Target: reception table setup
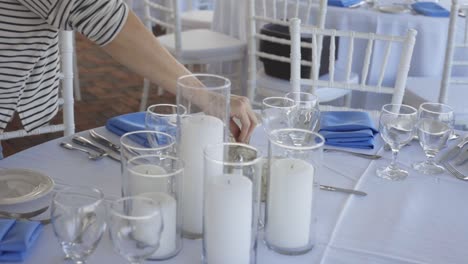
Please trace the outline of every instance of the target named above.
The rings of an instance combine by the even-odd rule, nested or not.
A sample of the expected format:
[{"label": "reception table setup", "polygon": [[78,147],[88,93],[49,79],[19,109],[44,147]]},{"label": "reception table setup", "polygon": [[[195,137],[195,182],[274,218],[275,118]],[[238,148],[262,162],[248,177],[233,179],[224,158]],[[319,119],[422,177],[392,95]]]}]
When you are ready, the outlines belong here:
[{"label": "reception table setup", "polygon": [[[468,138],[463,131],[453,131],[453,112],[449,106],[430,103],[424,105],[418,110],[410,106],[390,104],[384,106],[379,117],[372,117],[366,112],[319,112],[316,96],[292,95],[267,99],[261,113],[261,124],[256,127],[248,145],[228,141],[229,80],[219,76],[198,74],[181,77],[178,81],[177,105],[152,105],[147,112],[132,113],[110,119],[106,126],[56,139],[0,160],[0,173],[4,191],[0,198],[0,213],[20,223],[39,223],[42,229],[30,238],[31,244],[12,263],[63,263],[73,260],[78,263],[136,263],[147,259],[162,263],[225,263],[230,264],[275,263],[324,263],[464,263],[468,256],[462,245],[468,245],[468,230],[462,220],[468,218],[464,203],[468,196],[468,170],[466,145]],[[12,255],[3,240],[0,244],[2,262],[10,263],[6,257]],[[43,208],[32,217],[23,213]],[[441,167],[438,172],[428,169]],[[420,142],[414,139],[415,130]]]}]

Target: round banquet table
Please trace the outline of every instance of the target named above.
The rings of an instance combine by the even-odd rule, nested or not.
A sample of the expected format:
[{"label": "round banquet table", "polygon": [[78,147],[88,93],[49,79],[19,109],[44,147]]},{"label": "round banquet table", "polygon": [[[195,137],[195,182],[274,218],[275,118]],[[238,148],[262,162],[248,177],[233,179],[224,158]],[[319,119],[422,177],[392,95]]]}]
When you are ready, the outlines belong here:
[{"label": "round banquet table", "polygon": [[[267,249],[259,237],[257,264],[309,264],[313,263],[334,264],[357,264],[370,263],[374,264],[465,263],[468,258],[468,252],[465,248],[468,243],[468,229],[465,224],[468,214],[466,203],[468,199],[468,183],[456,179],[448,174],[433,176],[421,175],[413,171],[405,181],[393,182],[375,177],[376,165],[388,163],[391,153],[384,151],[381,147],[380,136],[375,149],[363,152],[383,154],[384,160],[372,161],[340,153],[324,153],[323,169],[319,179],[322,184],[358,189],[369,193],[365,198],[336,192],[318,191],[317,243],[313,250],[307,254],[299,256],[287,256],[278,254]],[[107,200],[120,196],[121,180],[119,163],[109,159],[91,161],[82,153],[61,148],[59,142],[64,141],[71,142],[70,138],[59,138],[18,153],[0,161],[0,168],[23,168],[42,172],[55,180],[57,189],[72,185],[93,186],[103,189]],[[59,244],[54,236],[51,225],[47,225],[24,263],[31,264],[56,264],[63,263],[63,256]],[[180,264],[194,264],[201,263],[201,240],[184,240],[183,250],[175,258],[157,263]],[[106,233],[88,263],[126,263],[124,259],[112,250],[112,246]],[[414,161],[423,159],[422,149],[415,142],[401,151],[399,160],[408,167]],[[0,210],[10,210],[25,211],[50,202],[50,195],[33,201],[11,206],[0,206]],[[251,143],[266,153],[267,140],[260,126],[255,132]],[[96,129],[114,142],[118,142],[118,137],[103,128]],[[468,166],[458,167],[463,173],[468,174]],[[79,133],[88,138],[87,131]],[[451,141],[448,150],[456,143]]]},{"label": "round banquet table", "polygon": [[[411,28],[418,30],[409,75],[412,76],[441,76],[445,51],[448,28],[448,18],[430,17],[411,13],[391,14],[380,12],[373,8],[365,5],[358,8],[345,8],[328,6],[327,11],[325,28],[393,35],[404,35]],[[248,21],[247,6],[247,0],[221,0],[216,2],[213,23],[213,30],[247,41],[247,25]],[[375,45],[374,50],[374,55],[371,62],[370,80],[378,80],[379,70],[372,71],[372,65],[380,63],[384,55],[384,45]],[[392,59],[396,62],[391,64],[392,57],[384,81],[390,82],[394,80],[397,69],[396,57]],[[355,50],[360,50],[364,55],[366,42],[355,46]],[[398,0],[378,0],[379,4],[392,4]],[[312,20],[316,17],[317,10],[313,8],[311,18]],[[442,3],[446,8],[450,9],[449,4]],[[352,67],[360,67],[358,62]],[[364,56],[355,55],[356,59]],[[308,22],[314,24],[313,20]],[[340,59],[337,64],[340,66]],[[342,42],[339,47],[342,48]],[[343,51],[347,49],[343,47]],[[343,63],[342,68],[345,68]]]}]

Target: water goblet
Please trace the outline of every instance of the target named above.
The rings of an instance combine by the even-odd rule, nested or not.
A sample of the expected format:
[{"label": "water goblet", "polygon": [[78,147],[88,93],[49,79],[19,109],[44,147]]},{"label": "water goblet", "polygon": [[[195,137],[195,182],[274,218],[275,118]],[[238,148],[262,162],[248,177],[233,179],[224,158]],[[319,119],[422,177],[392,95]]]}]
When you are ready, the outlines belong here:
[{"label": "water goblet", "polygon": [[182,111],[181,115],[185,115],[187,111],[185,107],[181,105],[179,107],[174,104],[156,104],[148,107],[145,116],[145,126],[147,130],[154,131],[158,131],[167,133],[176,138],[177,122],[177,110]]},{"label": "water goblet", "polygon": [[286,99],[287,98],[293,99],[296,103],[297,107],[296,106],[292,112],[290,120],[290,127],[294,128],[303,129],[311,131],[315,130],[319,120],[320,116],[319,104],[317,96],[311,93],[303,92],[290,92],[285,95]]},{"label": "water goblet", "polygon": [[284,97],[266,97],[262,102],[262,109],[261,113],[263,126],[268,136],[272,130],[283,128],[289,128],[290,124],[289,119],[292,112],[296,105],[296,103],[293,99]]},{"label": "water goblet", "polygon": [[53,230],[61,245],[62,249],[66,256],[77,264],[85,264],[88,256],[92,254],[97,246],[106,228],[105,215],[105,207],[103,204],[103,193],[99,189],[87,187],[69,187],[55,193],[52,203],[51,210],[51,215]]},{"label": "water goblet", "polygon": [[390,165],[378,168],[376,172],[379,177],[391,180],[404,180],[408,175],[409,172],[399,167],[396,162],[398,153],[401,147],[411,141],[414,135],[414,129],[417,119],[417,110],[411,106],[400,104],[387,104],[382,107],[379,123],[380,134],[383,139],[390,147],[392,151],[392,160]]},{"label": "water goblet", "polygon": [[416,170],[424,174],[439,174],[445,171],[444,167],[440,165],[435,161],[435,157],[440,150],[446,145],[448,139],[453,132],[454,114],[453,109],[447,105],[439,103],[422,103],[419,108],[419,115],[416,127],[420,144],[424,151],[426,156],[426,160],[414,163],[412,167]]},{"label": "water goblet", "polygon": [[139,264],[152,255],[159,248],[161,235],[163,228],[163,221],[161,209],[159,203],[154,200],[144,196],[132,196],[119,199],[111,203],[109,210],[109,234],[115,251],[133,264]]}]

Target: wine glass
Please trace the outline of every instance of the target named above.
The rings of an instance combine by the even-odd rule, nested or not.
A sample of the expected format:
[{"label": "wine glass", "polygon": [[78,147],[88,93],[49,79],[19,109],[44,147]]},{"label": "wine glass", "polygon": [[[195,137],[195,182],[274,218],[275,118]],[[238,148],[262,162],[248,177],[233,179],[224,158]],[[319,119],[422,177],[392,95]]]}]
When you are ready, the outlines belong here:
[{"label": "wine glass", "polygon": [[445,171],[444,167],[440,165],[435,161],[435,157],[440,150],[446,145],[448,139],[453,132],[454,114],[453,109],[447,105],[439,103],[422,103],[419,108],[419,114],[418,121],[416,125],[419,141],[420,144],[424,151],[426,156],[426,160],[414,163],[412,167],[416,170],[424,174],[439,174]]},{"label": "wine glass", "polygon": [[52,203],[51,210],[52,225],[56,237],[57,237],[66,256],[72,260],[77,264],[84,264],[88,256],[92,254],[97,246],[106,228],[105,215],[105,207],[103,204],[103,192],[96,188],[84,187],[69,187],[55,193]]},{"label": "wine glass", "polygon": [[132,196],[119,199],[111,203],[109,211],[109,232],[112,243],[115,250],[132,264],[139,264],[152,255],[159,248],[161,235],[163,228],[163,219],[160,204],[154,200],[144,196]]},{"label": "wine glass", "polygon": [[184,112],[179,114],[183,116],[186,114],[186,108],[182,104],[179,108],[174,104],[156,104],[148,107],[145,116],[145,126],[147,130],[164,132],[169,134],[174,137],[176,136],[177,124],[177,110]]},{"label": "wine glass", "polygon": [[273,130],[283,128],[289,128],[290,124],[289,119],[292,112],[296,105],[295,101],[293,99],[284,97],[266,97],[262,102],[262,120],[263,126],[268,136]]},{"label": "wine glass", "polygon": [[380,134],[383,139],[390,147],[392,151],[392,162],[387,166],[378,168],[376,172],[379,177],[391,180],[402,180],[406,178],[408,174],[406,170],[399,168],[396,161],[398,153],[401,147],[411,141],[414,135],[414,127],[417,121],[417,110],[411,106],[400,104],[387,104],[382,107],[379,124]]},{"label": "wine glass", "polygon": [[292,112],[290,120],[290,127],[294,128],[303,129],[311,131],[314,131],[318,123],[320,116],[319,104],[317,96],[311,93],[301,92],[290,92],[285,95],[286,99],[287,98],[293,99],[297,105]]}]

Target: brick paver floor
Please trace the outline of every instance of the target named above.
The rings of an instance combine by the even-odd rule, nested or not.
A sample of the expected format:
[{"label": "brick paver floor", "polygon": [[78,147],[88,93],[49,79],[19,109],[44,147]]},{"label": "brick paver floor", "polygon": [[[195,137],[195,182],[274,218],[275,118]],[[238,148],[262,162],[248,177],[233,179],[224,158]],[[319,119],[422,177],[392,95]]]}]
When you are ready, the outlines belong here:
[{"label": "brick paver floor", "polygon": [[[142,89],[143,79],[117,63],[94,44],[77,33],[77,48],[79,71],[79,75],[82,97],[82,101],[75,101],[75,115],[76,131],[80,131],[104,125],[107,119],[114,116],[126,113],[138,111]],[[55,133],[8,140],[1,143],[4,149],[4,155],[7,156],[52,139],[62,136],[64,133]],[[174,103],[175,97],[168,93],[158,97],[155,86],[150,93],[149,103]],[[11,130],[20,128],[20,123],[16,117],[7,129]],[[54,121],[55,123],[61,119],[61,111]]]}]

